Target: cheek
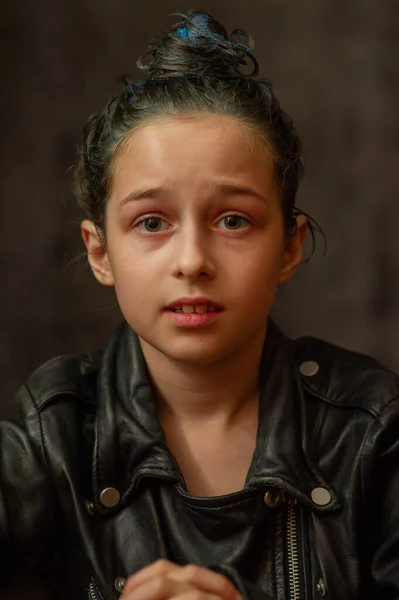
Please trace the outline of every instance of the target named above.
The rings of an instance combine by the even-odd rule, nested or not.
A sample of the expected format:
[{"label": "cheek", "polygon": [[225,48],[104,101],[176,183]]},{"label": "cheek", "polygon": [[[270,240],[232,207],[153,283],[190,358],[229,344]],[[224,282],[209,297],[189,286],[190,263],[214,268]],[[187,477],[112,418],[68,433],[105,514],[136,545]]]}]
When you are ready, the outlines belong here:
[{"label": "cheek", "polygon": [[260,282],[270,282],[278,276],[282,266],[284,257],[284,248],[280,239],[272,240],[263,238],[257,241],[258,243],[248,247],[246,251],[242,251],[234,256],[233,265],[233,270],[247,280],[250,286],[252,281],[254,285]]},{"label": "cheek", "polygon": [[125,261],[118,265],[114,272],[115,290],[118,296],[127,295],[135,302],[136,298],[139,302],[146,296],[146,292],[151,286],[152,280],[149,268],[145,269],[137,263],[133,263],[133,261]]},{"label": "cheek", "polygon": [[235,270],[235,278],[240,280],[240,284],[238,288],[241,297],[250,299],[253,306],[257,306],[261,309],[265,304],[270,305],[274,298],[277,288],[283,260],[283,250],[279,250],[277,246],[270,246],[269,251],[265,251],[265,248],[247,257],[241,264],[241,269],[238,260]]},{"label": "cheek", "polygon": [[109,246],[109,259],[115,280],[120,286],[128,282],[133,284],[136,278],[141,276],[145,271],[142,258],[138,249],[132,244],[127,236],[121,236],[119,239],[115,240],[113,244]]}]

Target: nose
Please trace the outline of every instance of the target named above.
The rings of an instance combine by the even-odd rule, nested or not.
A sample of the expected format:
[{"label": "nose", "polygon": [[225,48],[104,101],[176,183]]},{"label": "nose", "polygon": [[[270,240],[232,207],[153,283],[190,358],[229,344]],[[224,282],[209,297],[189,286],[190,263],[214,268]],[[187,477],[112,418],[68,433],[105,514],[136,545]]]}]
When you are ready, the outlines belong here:
[{"label": "nose", "polygon": [[173,269],[175,277],[182,278],[193,281],[199,278],[214,278],[216,271],[215,264],[212,255],[211,241],[204,231],[201,231],[198,226],[192,225],[183,229],[176,235],[176,245],[174,249],[174,267]]}]

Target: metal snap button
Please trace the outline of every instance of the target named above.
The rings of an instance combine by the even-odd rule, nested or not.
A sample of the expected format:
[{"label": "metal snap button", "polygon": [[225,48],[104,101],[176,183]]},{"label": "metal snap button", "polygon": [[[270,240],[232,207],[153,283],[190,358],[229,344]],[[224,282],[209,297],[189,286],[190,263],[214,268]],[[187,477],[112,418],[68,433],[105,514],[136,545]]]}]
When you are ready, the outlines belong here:
[{"label": "metal snap button", "polygon": [[120,499],[120,492],[115,488],[110,487],[103,489],[100,495],[100,501],[102,505],[108,508],[114,507],[119,503]]},{"label": "metal snap button", "polygon": [[115,579],[114,586],[117,591],[117,592],[122,593],[126,582],[126,578],[122,577],[118,577]]},{"label": "metal snap button", "polygon": [[95,506],[93,502],[89,500],[85,500],[85,505],[86,509],[90,516],[94,516],[95,514]]},{"label": "metal snap button", "polygon": [[309,360],[310,361],[304,361],[299,367],[299,369],[302,375],[310,377],[315,375],[319,370],[319,366],[317,362]]},{"label": "metal snap button", "polygon": [[326,588],[323,579],[319,579],[319,580],[316,585],[316,589],[317,593],[323,597],[325,596]]},{"label": "metal snap button", "polygon": [[321,506],[325,506],[329,504],[331,500],[331,496],[330,492],[326,489],[321,487],[316,487],[318,488],[313,489],[311,493],[311,496],[312,500],[316,505]]},{"label": "metal snap button", "polygon": [[269,490],[265,493],[264,497],[264,501],[267,506],[272,509],[277,507],[281,504],[282,498],[281,492],[277,490]]}]

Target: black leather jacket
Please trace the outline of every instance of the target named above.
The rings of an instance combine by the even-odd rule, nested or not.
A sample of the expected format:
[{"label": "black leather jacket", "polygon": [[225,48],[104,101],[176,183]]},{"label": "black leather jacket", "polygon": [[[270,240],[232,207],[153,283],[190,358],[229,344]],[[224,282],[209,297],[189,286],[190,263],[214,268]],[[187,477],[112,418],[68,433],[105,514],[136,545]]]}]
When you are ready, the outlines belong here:
[{"label": "black leather jacket", "polygon": [[399,598],[399,379],[370,358],[352,353],[315,339],[287,340],[271,322],[262,357],[260,418],[256,449],[243,492],[210,498],[194,497],[186,493],[183,478],[166,444],[157,416],[137,336],[123,323],[100,355],[55,358],[36,371],[19,393],[20,423],[2,422],[0,428],[0,582],[21,576],[23,565],[41,564],[54,587],[53,598],[110,600],[118,597],[125,577],[163,556],[180,564],[195,563],[220,570],[232,579],[248,600],[277,599],[391,600]]}]

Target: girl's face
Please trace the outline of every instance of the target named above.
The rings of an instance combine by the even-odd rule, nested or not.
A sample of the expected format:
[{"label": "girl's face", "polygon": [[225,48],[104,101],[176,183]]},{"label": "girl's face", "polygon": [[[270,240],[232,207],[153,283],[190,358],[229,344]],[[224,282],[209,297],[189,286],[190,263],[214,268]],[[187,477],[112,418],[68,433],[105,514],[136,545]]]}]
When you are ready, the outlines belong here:
[{"label": "girl's face", "polygon": [[[91,222],[83,222],[82,229],[93,271],[99,281],[106,285],[114,285],[123,316],[144,342],[170,358],[187,363],[203,364],[229,357],[230,352],[245,351],[257,340],[263,339],[268,315],[279,283],[286,282],[294,272],[301,259],[306,223],[299,223],[297,234],[288,240],[285,234],[280,198],[275,185],[272,162],[265,144],[243,124],[232,118],[213,115],[203,115],[190,118],[180,117],[156,119],[133,133],[119,150],[114,162],[113,183],[106,214],[107,245],[102,245]],[[207,316],[187,317],[166,308],[177,301],[181,306],[183,298],[204,298],[198,302],[222,309]]]}]

